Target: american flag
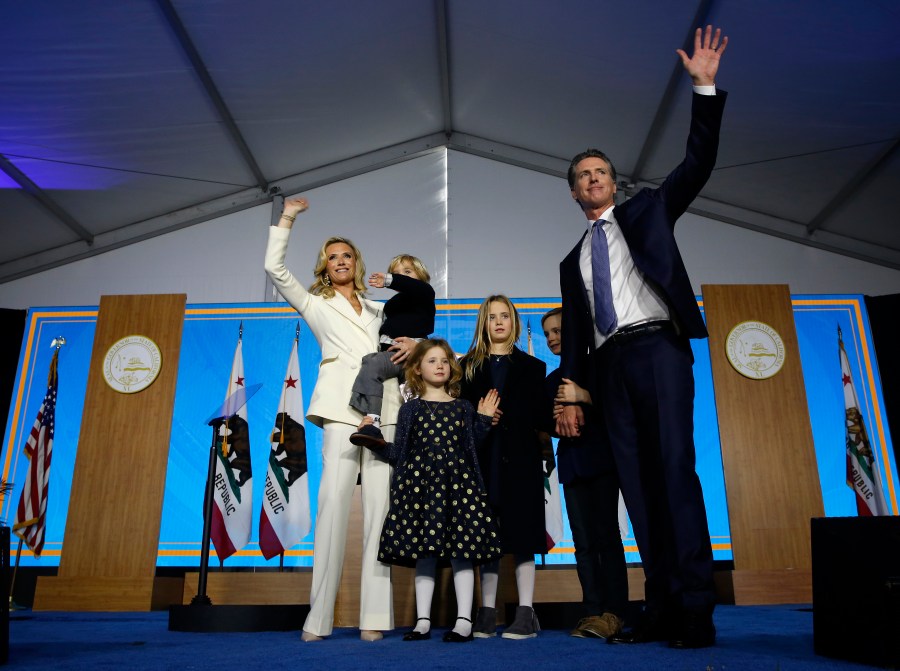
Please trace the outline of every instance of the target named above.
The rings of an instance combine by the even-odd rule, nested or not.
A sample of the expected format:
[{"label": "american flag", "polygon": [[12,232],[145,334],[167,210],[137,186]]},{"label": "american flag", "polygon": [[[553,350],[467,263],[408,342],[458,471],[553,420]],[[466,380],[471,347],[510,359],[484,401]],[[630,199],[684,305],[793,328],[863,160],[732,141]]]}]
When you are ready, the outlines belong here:
[{"label": "american flag", "polygon": [[22,490],[17,510],[13,531],[20,536],[36,557],[40,556],[45,541],[46,512],[52,451],[55,423],[55,412],[57,396],[57,372],[58,350],[53,355],[48,376],[48,388],[25,446],[24,451],[29,460],[29,465],[26,482]]}]

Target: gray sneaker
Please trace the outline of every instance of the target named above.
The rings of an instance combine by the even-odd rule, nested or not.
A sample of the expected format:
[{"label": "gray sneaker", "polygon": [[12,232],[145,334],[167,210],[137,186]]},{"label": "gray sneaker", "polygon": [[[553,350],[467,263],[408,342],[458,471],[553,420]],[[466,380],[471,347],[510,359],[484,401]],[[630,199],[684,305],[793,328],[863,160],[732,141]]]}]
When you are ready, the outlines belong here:
[{"label": "gray sneaker", "polygon": [[524,606],[517,606],[515,618],[512,624],[506,628],[502,635],[502,638],[513,639],[522,639],[536,637],[540,629],[538,619],[532,607]]},{"label": "gray sneaker", "polygon": [[473,627],[472,634],[475,638],[488,638],[496,636],[496,608],[490,607],[479,607]]}]

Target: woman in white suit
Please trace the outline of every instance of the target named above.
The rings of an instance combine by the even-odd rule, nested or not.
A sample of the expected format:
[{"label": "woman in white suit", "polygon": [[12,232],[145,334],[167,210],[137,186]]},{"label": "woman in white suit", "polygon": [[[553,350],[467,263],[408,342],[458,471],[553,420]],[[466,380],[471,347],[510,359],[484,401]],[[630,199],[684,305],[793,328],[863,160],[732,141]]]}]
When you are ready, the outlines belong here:
[{"label": "woman in white suit", "polygon": [[[323,468],[320,483],[314,541],[314,556],[309,615],[303,625],[303,641],[317,641],[332,633],[335,601],[342,570],[351,497],[360,473],[362,485],[363,537],[360,604],[360,639],[370,641],[382,639],[382,631],[393,628],[392,598],[389,567],[377,561],[379,535],[389,504],[390,466],[370,451],[350,444],[349,438],[358,426],[362,416],[348,405],[362,356],[379,349],[379,329],[383,321],[382,304],[363,298],[365,269],[359,250],[348,240],[338,237],[328,238],[321,248],[314,273],[316,280],[307,291],[286,268],[284,262],[291,227],[297,215],[309,208],[306,198],[287,199],[278,225],[270,227],[265,263],[266,272],[285,300],[304,318],[320,345],[322,356],[318,378],[306,416],[311,422],[323,428]],[[386,381],[381,423],[387,439],[392,440],[400,398],[397,379]],[[408,354],[406,342],[400,345],[395,361],[402,361]]]}]

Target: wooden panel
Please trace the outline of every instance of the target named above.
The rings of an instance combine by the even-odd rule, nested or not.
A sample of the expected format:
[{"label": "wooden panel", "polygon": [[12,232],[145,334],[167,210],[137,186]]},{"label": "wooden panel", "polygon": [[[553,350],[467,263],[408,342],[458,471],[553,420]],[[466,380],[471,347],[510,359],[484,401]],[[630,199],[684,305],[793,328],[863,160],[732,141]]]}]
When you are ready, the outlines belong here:
[{"label": "wooden panel", "polygon": [[[308,604],[312,575],[310,570],[286,572],[210,572],[207,576],[207,595],[214,605],[285,605]],[[197,593],[199,573],[195,572],[187,572],[184,577],[183,593],[181,599],[182,604],[188,605]]]},{"label": "wooden panel", "polygon": [[[811,567],[809,519],[824,514],[819,480],[789,289],[786,285],[704,285],[702,290],[710,337],[709,342],[734,560],[735,572],[783,569],[807,569]],[[729,332],[739,323],[752,320],[764,322],[776,330],[783,340],[785,351],[784,366],[780,372],[768,379],[750,379],[738,373],[726,358],[726,343]]]},{"label": "wooden panel", "polygon": [[732,572],[731,577],[734,593],[734,601],[736,605],[791,604],[801,603],[806,604],[812,602],[812,586],[811,569],[776,569],[774,570],[749,570]]},{"label": "wooden panel", "polygon": [[[287,605],[308,603],[312,571],[276,572],[245,572],[229,571],[208,573],[207,594],[215,605]],[[539,567],[536,573],[534,602],[580,602],[582,598],[581,587],[574,567],[556,567],[544,569]],[[403,567],[392,567],[392,576],[395,619],[395,627],[414,626],[416,619],[415,590],[414,585],[415,569]],[[456,616],[456,606],[452,570],[448,567],[441,567],[437,572],[431,619],[435,627],[451,626]],[[499,616],[504,617],[506,603],[517,603],[513,561],[507,557],[501,564],[501,589],[498,595]],[[644,576],[642,568],[632,568],[628,570],[630,599],[637,600],[643,599]],[[184,577],[181,603],[188,605],[197,593],[199,573],[189,571]],[[476,583],[475,605],[479,602],[479,589]],[[344,622],[353,614],[344,613]],[[355,623],[339,626],[359,626]]]},{"label": "wooden panel", "polygon": [[142,611],[165,608],[180,601],[183,578],[139,578],[38,576],[33,609],[37,611],[44,610],[85,611]]},{"label": "wooden panel", "polygon": [[[186,295],[149,295],[145,296],[102,296],[91,360],[64,542],[59,571],[60,576],[154,577],[167,460]],[[135,334],[145,335],[158,345],[162,354],[162,367],[158,377],[149,388],[134,394],[119,394],[105,382],[103,372],[104,358],[110,346],[123,337]]]},{"label": "wooden panel", "polygon": [[[581,586],[574,566],[568,567],[555,567],[536,571],[536,577],[534,601],[538,603],[543,602],[582,602]],[[627,568],[628,586],[628,593],[630,601],[639,601],[644,599],[644,585],[645,577],[643,568]],[[514,587],[514,576],[510,576],[513,580]]]},{"label": "wooden panel", "polygon": [[[115,578],[151,581],[155,574],[158,541],[186,295],[102,296],[94,340],[58,579],[71,578]],[[162,365],[158,378],[147,388],[135,394],[119,394],[106,383],[103,372],[104,358],[109,348],[120,339],[131,335],[144,335],[157,343],[162,355]],[[118,596],[110,594],[111,603],[118,603]],[[149,596],[142,609],[149,609],[151,604]],[[44,589],[49,589],[50,579],[42,582]]]}]

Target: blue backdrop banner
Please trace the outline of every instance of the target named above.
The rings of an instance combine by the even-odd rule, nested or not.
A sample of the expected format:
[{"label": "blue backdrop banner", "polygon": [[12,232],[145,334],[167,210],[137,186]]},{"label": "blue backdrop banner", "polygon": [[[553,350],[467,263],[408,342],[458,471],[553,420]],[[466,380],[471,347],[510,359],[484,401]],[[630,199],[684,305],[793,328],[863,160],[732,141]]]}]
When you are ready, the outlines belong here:
[{"label": "blue backdrop banner", "polygon": [[[211,432],[205,421],[225,397],[239,326],[242,322],[245,383],[263,385],[247,404],[253,469],[254,527],[249,544],[227,560],[225,566],[278,566],[278,558],[266,562],[259,550],[257,527],[273,427],[287,363],[297,326],[300,322],[299,361],[305,408],[315,385],[320,353],[313,335],[290,307],[283,303],[201,304],[186,307],[157,561],[159,566],[195,567],[199,564],[203,497]],[[881,393],[881,386],[863,297],[855,295],[792,296],[794,313],[825,510],[827,516],[855,516],[854,492],[846,485],[844,406],[837,329],[841,328],[863,416],[882,479],[889,510],[898,515],[896,466]],[[60,559],[79,433],[82,422],[91,421],[82,411],[97,315],[97,307],[46,307],[30,309],[2,449],[2,477],[16,486],[2,502],[2,521],[12,523],[28,465],[22,451],[44,394],[54,337],[66,337],[59,359],[59,385],[45,547],[40,560],[23,550],[21,565],[55,566]],[[730,559],[732,554],[708,342],[694,341],[696,393],[694,422],[698,472],[707,504],[710,534],[716,559]],[[435,334],[448,340],[459,354],[466,353],[472,338],[479,299],[439,300]],[[559,361],[548,351],[540,328],[540,316],[560,303],[558,298],[515,298],[524,323],[532,325],[534,353],[553,371]],[[313,520],[321,468],[321,430],[307,421],[308,469]],[[285,553],[285,566],[311,566],[313,532]],[[546,563],[574,564],[572,535],[566,521],[563,540],[542,560]],[[641,561],[630,529],[625,541],[628,562]],[[124,435],[110,438],[115,441],[130,440]],[[521,349],[528,348],[523,330]]]}]

